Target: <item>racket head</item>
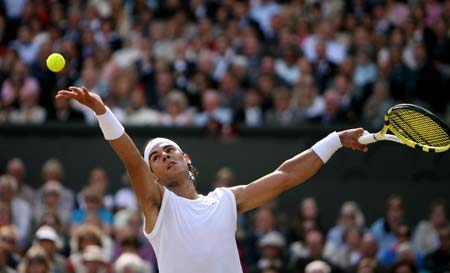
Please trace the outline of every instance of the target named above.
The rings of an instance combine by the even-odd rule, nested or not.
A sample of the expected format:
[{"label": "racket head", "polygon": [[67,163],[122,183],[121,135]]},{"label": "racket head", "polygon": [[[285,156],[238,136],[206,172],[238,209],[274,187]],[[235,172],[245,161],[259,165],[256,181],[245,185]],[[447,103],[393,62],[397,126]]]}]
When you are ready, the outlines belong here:
[{"label": "racket head", "polygon": [[450,129],[440,118],[431,112],[419,106],[411,104],[399,104],[390,108],[385,118],[385,125],[393,134],[399,138],[401,142],[408,146],[427,152],[442,152],[447,151],[450,147]]}]

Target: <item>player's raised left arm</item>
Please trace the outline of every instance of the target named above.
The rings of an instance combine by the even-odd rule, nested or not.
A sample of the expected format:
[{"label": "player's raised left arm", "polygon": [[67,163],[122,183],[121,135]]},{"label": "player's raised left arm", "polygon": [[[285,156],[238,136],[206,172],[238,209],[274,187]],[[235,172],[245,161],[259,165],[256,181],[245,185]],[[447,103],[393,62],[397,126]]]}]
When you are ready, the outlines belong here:
[{"label": "player's raised left arm", "polygon": [[366,151],[368,146],[359,144],[357,140],[363,133],[365,129],[359,128],[342,131],[331,134],[316,144],[311,148],[285,161],[274,171],[254,181],[247,185],[236,186],[231,188],[235,196],[236,200],[238,213],[243,213],[257,207],[274,198],[284,191],[302,183],[314,175],[320,168],[331,156],[336,150],[343,146],[357,150]]}]

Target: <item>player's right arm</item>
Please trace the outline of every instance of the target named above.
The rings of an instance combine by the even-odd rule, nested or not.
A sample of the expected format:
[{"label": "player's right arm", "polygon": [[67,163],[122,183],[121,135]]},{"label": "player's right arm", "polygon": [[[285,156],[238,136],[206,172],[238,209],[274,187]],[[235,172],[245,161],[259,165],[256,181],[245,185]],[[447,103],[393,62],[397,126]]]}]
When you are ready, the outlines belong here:
[{"label": "player's right arm", "polygon": [[[141,209],[144,213],[146,218],[146,230],[151,230],[156,220],[161,205],[164,188],[156,182],[147,165],[133,141],[125,132],[121,133],[119,130],[119,135],[113,139],[108,139],[110,144],[125,166],[130,177],[131,183]],[[57,99],[74,99],[90,108],[99,116],[103,115],[107,112],[107,108],[104,104],[99,96],[90,92],[84,87],[80,88],[76,87],[70,87],[69,90],[60,90],[56,96]]]}]

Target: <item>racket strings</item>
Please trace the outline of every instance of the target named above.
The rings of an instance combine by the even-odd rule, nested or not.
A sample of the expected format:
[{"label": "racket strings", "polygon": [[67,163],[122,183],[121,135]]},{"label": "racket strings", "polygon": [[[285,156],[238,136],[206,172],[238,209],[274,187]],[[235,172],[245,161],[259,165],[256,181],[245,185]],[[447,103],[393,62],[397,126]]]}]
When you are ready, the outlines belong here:
[{"label": "racket strings", "polygon": [[443,147],[450,144],[450,137],[445,128],[444,128],[430,117],[420,112],[410,109],[396,109],[392,111],[390,117],[390,122],[393,129],[404,138],[408,139],[420,144],[435,147]]}]

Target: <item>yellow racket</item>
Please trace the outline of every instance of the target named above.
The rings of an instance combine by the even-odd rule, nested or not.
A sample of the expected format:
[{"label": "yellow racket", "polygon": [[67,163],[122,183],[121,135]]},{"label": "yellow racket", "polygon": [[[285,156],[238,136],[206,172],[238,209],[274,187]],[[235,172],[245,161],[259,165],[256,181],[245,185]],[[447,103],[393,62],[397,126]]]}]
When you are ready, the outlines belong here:
[{"label": "yellow racket", "polygon": [[[442,152],[447,151],[450,147],[450,131],[448,127],[439,117],[427,110],[416,105],[408,104],[398,104],[389,109],[385,116],[385,123],[383,129],[377,133],[366,133],[358,139],[359,143],[364,144],[369,144],[383,140],[396,142],[427,152]],[[393,134],[387,134],[388,130]]]}]

